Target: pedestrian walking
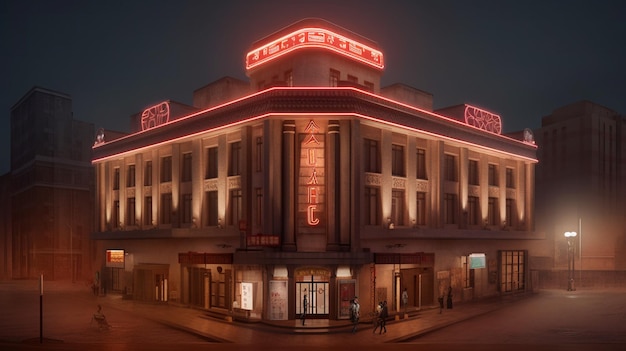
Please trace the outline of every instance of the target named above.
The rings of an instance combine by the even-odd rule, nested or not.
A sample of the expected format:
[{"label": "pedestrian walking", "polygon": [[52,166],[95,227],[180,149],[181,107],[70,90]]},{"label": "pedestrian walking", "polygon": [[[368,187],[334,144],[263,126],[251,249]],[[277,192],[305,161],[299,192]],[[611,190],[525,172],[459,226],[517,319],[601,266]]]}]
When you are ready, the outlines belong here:
[{"label": "pedestrian walking", "polygon": [[356,295],[353,300],[351,302],[350,311],[350,315],[351,321],[353,324],[352,333],[356,333],[357,328],[360,316],[360,305],[358,301],[358,297]]},{"label": "pedestrian walking", "polygon": [[451,285],[448,290],[447,301],[447,307],[448,309],[452,309],[453,308],[452,291]]},{"label": "pedestrian walking", "polygon": [[380,329],[379,334],[385,333],[387,332],[386,325],[386,321],[388,317],[388,312],[387,301],[383,301],[381,311],[379,317]]},{"label": "pedestrian walking", "polygon": [[372,333],[375,333],[376,331],[380,326],[381,322],[380,318],[382,310],[383,302],[384,301],[380,301],[378,305],[376,307],[376,315],[374,319],[374,328]]},{"label": "pedestrian walking", "polygon": [[305,320],[308,306],[307,295],[304,295],[302,308],[303,308],[301,315],[301,319],[303,327],[305,324]]},{"label": "pedestrian walking", "polygon": [[404,308],[406,312],[406,310],[408,303],[408,295],[407,288],[405,287],[402,293],[401,299],[402,301],[403,308]]}]

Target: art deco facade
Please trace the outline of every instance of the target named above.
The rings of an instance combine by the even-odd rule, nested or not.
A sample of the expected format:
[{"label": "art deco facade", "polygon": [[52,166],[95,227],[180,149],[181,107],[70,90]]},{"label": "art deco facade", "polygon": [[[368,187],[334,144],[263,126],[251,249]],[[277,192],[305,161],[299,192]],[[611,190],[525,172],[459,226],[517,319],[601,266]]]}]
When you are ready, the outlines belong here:
[{"label": "art deco facade", "polygon": [[347,318],[349,300],[358,294],[365,309],[373,309],[376,301],[387,300],[394,310],[399,310],[401,290],[408,289],[410,309],[432,304],[451,287],[455,301],[531,289],[530,266],[534,255],[546,254],[532,247],[543,238],[534,231],[534,171],[537,147],[528,140],[516,140],[502,135],[500,117],[467,104],[432,112],[432,95],[404,85],[379,86],[385,59],[376,43],[322,20],[303,20],[253,44],[245,59],[249,83],[228,77],[194,91],[194,111],[169,100],[135,115],[136,133],[112,141],[103,135],[93,149],[97,183],[97,251],[102,262],[102,285],[141,300],[177,302],[250,319],[292,319],[301,312],[304,295],[309,296],[309,316],[336,319]]}]

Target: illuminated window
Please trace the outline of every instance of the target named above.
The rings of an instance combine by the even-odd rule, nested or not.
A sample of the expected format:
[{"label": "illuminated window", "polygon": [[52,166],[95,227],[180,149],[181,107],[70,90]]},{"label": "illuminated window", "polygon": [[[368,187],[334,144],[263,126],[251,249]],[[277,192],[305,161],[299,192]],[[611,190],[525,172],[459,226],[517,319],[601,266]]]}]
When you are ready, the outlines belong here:
[{"label": "illuminated window", "polygon": [[229,225],[238,225],[239,220],[243,219],[243,202],[242,193],[241,189],[230,190],[230,216]]},{"label": "illuminated window", "polygon": [[498,169],[497,165],[493,164],[489,164],[488,169],[488,184],[491,186],[498,186]]},{"label": "illuminated window", "polygon": [[391,219],[392,223],[396,226],[401,226],[405,225],[404,221],[405,195],[404,191],[400,190],[392,190],[392,198]]},{"label": "illuminated window", "polygon": [[161,159],[161,183],[167,182],[171,182],[172,178],[172,160],[171,156],[166,156]]},{"label": "illuminated window", "polygon": [[380,202],[379,189],[375,187],[366,186],[365,189],[364,217],[364,225],[380,225]]},{"label": "illuminated window", "polygon": [[498,201],[498,198],[490,197],[489,196],[488,202],[488,206],[487,223],[490,225],[498,225],[499,223]]},{"label": "illuminated window", "polygon": [[256,167],[256,171],[261,173],[262,169],[263,159],[263,138],[259,135],[256,139],[255,161]]},{"label": "illuminated window", "polygon": [[427,179],[426,172],[426,153],[425,149],[421,149],[419,148],[417,149],[416,160],[416,178],[419,179]]},{"label": "illuminated window", "polygon": [[469,160],[468,179],[468,184],[471,185],[479,185],[479,178],[478,161],[474,160]]},{"label": "illuminated window", "polygon": [[135,197],[128,197],[127,200],[126,222],[128,226],[134,226],[137,224],[136,221],[136,202]]},{"label": "illuminated window", "polygon": [[161,224],[171,224],[172,222],[172,194],[170,193],[163,193],[161,196],[160,212],[161,216]]},{"label": "illuminated window", "polygon": [[525,289],[525,276],[526,272],[525,267],[525,263],[526,251],[500,251],[500,291],[505,292],[521,291]]},{"label": "illuminated window", "polygon": [[185,224],[190,224],[192,221],[192,194],[184,194],[182,195],[181,204],[181,209],[180,211],[181,215],[181,222]]},{"label": "illuminated window", "polygon": [[181,180],[183,182],[188,182],[192,180],[192,154],[190,153],[184,153],[183,156]]},{"label": "illuminated window", "polygon": [[454,155],[446,154],[444,157],[444,180],[449,181],[457,181],[457,173],[456,158]]},{"label": "illuminated window", "polygon": [[147,161],[145,165],[144,178],[144,185],[147,186],[151,186],[152,184],[152,161]]},{"label": "illuminated window", "polygon": [[115,168],[114,170],[113,183],[113,190],[119,190],[120,184],[120,170],[119,168]]},{"label": "illuminated window", "polygon": [[444,224],[456,224],[457,195],[455,194],[446,193],[444,196]]},{"label": "illuminated window", "polygon": [[506,168],[506,187],[509,188],[515,188],[514,177],[514,173],[512,168]]},{"label": "illuminated window", "polygon": [[205,193],[206,209],[206,218],[208,226],[218,226],[219,223],[218,218],[218,191],[208,191]]},{"label": "illuminated window", "polygon": [[152,196],[147,196],[144,198],[144,202],[143,211],[144,211],[143,215],[144,221],[144,225],[148,225],[148,226],[153,224],[152,207]]},{"label": "illuminated window", "polygon": [[340,79],[340,72],[336,70],[331,69],[330,71],[329,86],[332,87],[337,87]]},{"label": "illuminated window", "polygon": [[417,206],[416,207],[416,215],[415,224],[418,225],[426,225],[426,193],[424,192],[417,192],[416,195]]},{"label": "illuminated window", "polygon": [[479,198],[475,196],[468,196],[467,221],[468,220],[468,225],[480,225],[480,219],[479,202]]},{"label": "illuminated window", "polygon": [[404,177],[405,175],[404,147],[400,145],[392,144],[392,175],[395,176]]},{"label": "illuminated window", "polygon": [[136,172],[135,165],[129,165],[127,171],[127,187],[135,187],[135,178]]},{"label": "illuminated window", "polygon": [[206,170],[205,179],[217,178],[218,176],[218,148],[216,147],[212,147],[207,149],[207,157]]},{"label": "illuminated window", "polygon": [[364,168],[365,172],[380,173],[380,151],[378,141],[370,139],[364,139],[364,148],[363,153],[364,161]]},{"label": "illuminated window", "polygon": [[229,161],[229,169],[228,176],[234,176],[241,174],[240,164],[241,150],[241,142],[234,142],[230,144]]}]

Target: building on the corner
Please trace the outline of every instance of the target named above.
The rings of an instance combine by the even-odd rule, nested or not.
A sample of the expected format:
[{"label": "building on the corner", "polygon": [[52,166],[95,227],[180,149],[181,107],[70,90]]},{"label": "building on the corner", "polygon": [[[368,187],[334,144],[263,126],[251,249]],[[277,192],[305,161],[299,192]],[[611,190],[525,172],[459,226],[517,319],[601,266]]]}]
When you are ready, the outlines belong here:
[{"label": "building on the corner", "polygon": [[568,265],[568,244],[564,232],[577,232],[570,255],[574,258],[573,267],[576,271],[574,277],[578,285],[589,286],[623,285],[624,272],[626,268],[626,195],[626,119],[616,111],[590,101],[580,101],[560,107],[542,119],[542,126],[535,133],[539,147],[537,173],[537,224],[547,236],[553,252],[555,270],[546,272],[542,280],[551,285],[562,285],[565,278],[563,273]]},{"label": "building on the corner", "polygon": [[10,232],[4,245],[11,260],[7,262],[10,279],[25,279],[39,277],[42,273],[46,280],[84,280],[89,278],[92,272],[90,240],[94,221],[94,174],[91,151],[94,135],[94,125],[73,118],[71,95],[39,87],[32,87],[11,109],[11,159],[9,195],[10,199]]},{"label": "building on the corner", "polygon": [[[534,231],[534,170],[537,150],[531,139],[521,140],[502,135],[502,120],[497,114],[465,104],[434,112],[431,94],[402,84],[380,87],[385,55],[376,43],[323,20],[307,18],[254,43],[244,59],[249,83],[228,76],[193,92],[194,113],[180,103],[164,100],[135,117],[136,133],[112,141],[103,136],[93,148],[96,177],[96,229],[93,238],[97,241],[104,287],[142,301],[171,301],[241,318],[277,320],[293,319],[302,312],[302,301],[307,295],[309,317],[347,319],[349,302],[357,294],[365,311],[373,311],[377,302],[387,300],[393,311],[410,310],[433,304],[451,289],[454,302],[531,289],[531,264],[543,237]],[[407,306],[401,306],[401,295],[405,288],[409,296]]]}]

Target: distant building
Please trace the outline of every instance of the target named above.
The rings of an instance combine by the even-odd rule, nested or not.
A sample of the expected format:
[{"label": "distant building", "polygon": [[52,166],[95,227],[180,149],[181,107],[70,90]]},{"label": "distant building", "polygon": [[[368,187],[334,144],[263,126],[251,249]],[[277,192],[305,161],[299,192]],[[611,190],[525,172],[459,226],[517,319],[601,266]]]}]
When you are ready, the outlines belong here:
[{"label": "distant building", "polygon": [[574,268],[579,271],[575,276],[576,280],[583,279],[577,284],[614,284],[615,275],[609,272],[626,270],[626,177],[626,118],[613,110],[589,101],[581,101],[558,108],[542,119],[542,127],[534,133],[539,149],[536,181],[537,187],[537,226],[545,231],[553,244],[555,267],[567,268],[568,245],[563,233],[574,230],[578,234],[574,241]]},{"label": "distant building", "polygon": [[38,277],[41,273],[49,280],[66,280],[87,279],[92,275],[89,236],[93,228],[93,199],[94,173],[90,161],[95,129],[92,124],[73,119],[71,97],[66,94],[34,86],[11,109],[11,160],[10,181],[11,233],[7,238],[11,247],[10,278],[23,279]]},{"label": "distant building", "polygon": [[147,108],[136,120],[135,133],[113,141],[105,138],[92,149],[96,171],[96,231],[97,251],[104,287],[146,301],[171,301],[250,319],[293,319],[302,312],[304,296],[308,296],[308,314],[315,318],[347,319],[350,299],[358,294],[364,311],[373,310],[377,301],[388,300],[392,310],[400,310],[400,295],[405,288],[409,294],[408,309],[433,304],[451,288],[454,301],[531,290],[531,266],[534,256],[542,256],[543,236],[534,231],[534,172],[537,151],[534,143],[501,135],[502,121],[498,115],[467,104],[433,112],[432,94],[400,84],[380,87],[385,58],[376,43],[323,20],[311,19],[293,24],[253,44],[245,59],[249,83],[228,76],[193,92],[194,112],[168,101]]}]

